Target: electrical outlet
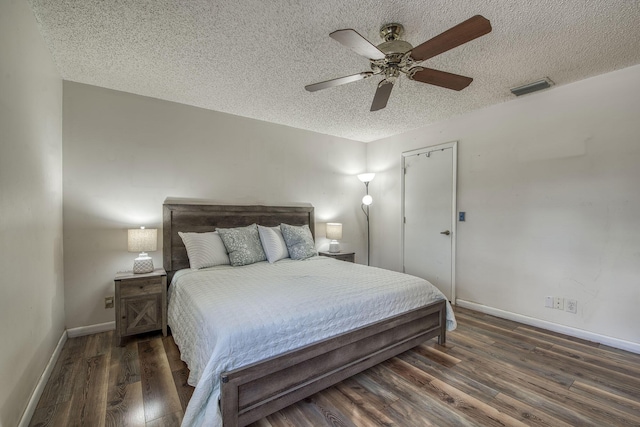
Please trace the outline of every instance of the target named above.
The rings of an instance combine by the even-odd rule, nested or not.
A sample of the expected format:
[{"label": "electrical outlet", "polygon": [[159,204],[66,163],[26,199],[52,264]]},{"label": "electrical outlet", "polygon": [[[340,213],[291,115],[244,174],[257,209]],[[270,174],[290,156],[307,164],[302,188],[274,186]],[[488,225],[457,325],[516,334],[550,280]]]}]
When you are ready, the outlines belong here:
[{"label": "electrical outlet", "polygon": [[552,296],[547,296],[545,299],[545,307],[550,308],[554,308],[554,297]]},{"label": "electrical outlet", "polygon": [[114,297],[112,296],[107,296],[109,297],[105,297],[105,309],[114,308]]},{"label": "electrical outlet", "polygon": [[560,297],[554,297],[554,308],[562,310],[564,307],[564,298]]},{"label": "electrical outlet", "polygon": [[568,312],[575,314],[577,313],[577,300],[571,299],[567,299],[566,301],[566,305],[565,310]]}]

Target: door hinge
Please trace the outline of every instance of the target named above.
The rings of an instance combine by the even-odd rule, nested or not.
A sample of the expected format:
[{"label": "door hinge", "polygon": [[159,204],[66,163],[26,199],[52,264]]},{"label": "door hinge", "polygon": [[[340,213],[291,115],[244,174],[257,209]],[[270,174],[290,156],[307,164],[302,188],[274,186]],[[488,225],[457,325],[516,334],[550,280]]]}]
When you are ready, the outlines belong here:
[{"label": "door hinge", "polygon": [[406,224],[406,217],[403,218],[403,223]]}]

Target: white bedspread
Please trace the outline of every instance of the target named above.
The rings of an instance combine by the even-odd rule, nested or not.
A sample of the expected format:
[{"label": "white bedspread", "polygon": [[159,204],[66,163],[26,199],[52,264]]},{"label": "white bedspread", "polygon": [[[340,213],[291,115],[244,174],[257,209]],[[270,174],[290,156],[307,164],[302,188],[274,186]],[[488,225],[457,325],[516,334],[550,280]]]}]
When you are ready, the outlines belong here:
[{"label": "white bedspread", "polygon": [[[182,426],[221,426],[221,418],[218,405],[221,373],[366,325],[444,298],[441,292],[427,281],[409,275],[318,256],[304,261],[282,260],[272,264],[262,262],[242,267],[220,266],[196,271],[182,270],[176,273],[169,289],[168,322],[183,359],[190,369],[189,384],[196,386],[183,420]],[[455,330],[456,324],[453,312],[447,302],[447,330]]]}]

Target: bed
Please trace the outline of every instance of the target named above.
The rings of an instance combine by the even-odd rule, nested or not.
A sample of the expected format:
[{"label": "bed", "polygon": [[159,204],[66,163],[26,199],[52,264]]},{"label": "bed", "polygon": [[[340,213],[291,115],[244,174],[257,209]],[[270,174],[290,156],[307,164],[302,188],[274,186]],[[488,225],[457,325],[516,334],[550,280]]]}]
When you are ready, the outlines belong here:
[{"label": "bed", "polygon": [[[314,209],[310,206],[285,207],[176,204],[165,203],[164,208],[163,241],[163,261],[171,286],[169,292],[169,326],[193,377],[189,379],[196,387],[182,425],[206,425],[243,426],[249,424],[434,337],[443,345],[447,330],[456,327],[449,303],[432,285],[427,292],[394,295],[397,287],[424,288],[426,282],[411,276],[322,257],[314,257],[305,261],[282,260],[272,264],[262,262],[243,267],[218,266],[197,271],[190,270],[187,253],[178,232],[208,232],[220,228],[239,227],[255,223],[267,226],[283,224],[308,225],[314,235]],[[302,326],[300,318],[308,312],[317,312],[320,320],[310,326]],[[357,300],[357,306],[349,306],[352,290],[348,285],[363,291],[365,301]],[[387,277],[402,282],[388,289],[380,283],[380,292],[371,290]],[[283,302],[280,309],[268,309],[263,303],[270,299]],[[225,317],[225,330],[214,320],[222,311]],[[319,301],[331,302],[332,295],[340,302],[325,308]],[[245,319],[254,318],[262,320],[245,328]],[[230,288],[236,290],[246,301],[226,292]],[[215,297],[204,296],[209,289],[216,289]],[[237,342],[227,341],[227,334],[239,337]],[[279,282],[278,288],[268,289],[272,282]],[[388,304],[379,301],[394,301],[398,297],[398,303]],[[255,316],[240,313],[246,309]],[[267,318],[271,310],[275,319]],[[335,313],[352,313],[343,317]]]}]

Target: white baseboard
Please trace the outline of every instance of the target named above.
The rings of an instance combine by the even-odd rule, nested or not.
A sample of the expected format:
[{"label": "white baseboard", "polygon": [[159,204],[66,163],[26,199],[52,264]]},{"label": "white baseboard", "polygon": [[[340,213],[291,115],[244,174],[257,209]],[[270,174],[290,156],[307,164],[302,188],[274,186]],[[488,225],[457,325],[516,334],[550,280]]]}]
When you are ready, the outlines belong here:
[{"label": "white baseboard", "polygon": [[28,427],[35,412],[38,403],[46,385],[50,377],[68,336],[66,329],[62,334],[62,335],[49,361],[46,366],[44,371],[40,377],[19,422],[18,427]]},{"label": "white baseboard", "polygon": [[580,329],[530,317],[468,301],[457,299],[456,305],[473,310],[498,317],[541,328],[598,343],[639,354],[640,354],[640,343],[636,343],[595,333]]},{"label": "white baseboard", "polygon": [[67,331],[69,338],[77,337],[82,336],[89,335],[112,330],[115,330],[115,321],[109,322],[87,326],[80,327],[67,329]]}]

